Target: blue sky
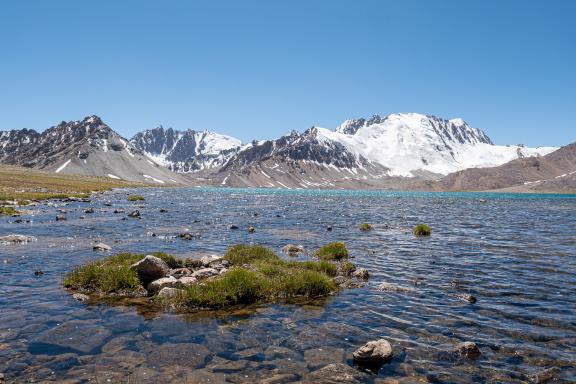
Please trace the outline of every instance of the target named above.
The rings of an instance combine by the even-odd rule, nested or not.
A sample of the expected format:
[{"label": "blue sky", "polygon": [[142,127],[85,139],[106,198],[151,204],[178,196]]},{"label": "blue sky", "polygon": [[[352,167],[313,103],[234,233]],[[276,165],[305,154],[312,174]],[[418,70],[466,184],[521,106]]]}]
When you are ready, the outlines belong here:
[{"label": "blue sky", "polygon": [[313,125],[333,128],[345,119],[398,112],[417,112],[449,118],[462,117],[473,126],[484,130],[498,144],[562,145],[576,140],[576,128],[573,117],[576,108],[576,1],[463,1],[305,0],[275,1],[146,1],[8,0],[0,2],[0,131],[24,127],[42,130],[63,120],[75,120],[95,113],[124,136],[161,124],[179,129],[207,129],[249,140],[253,138],[273,138],[295,129],[301,131]]}]

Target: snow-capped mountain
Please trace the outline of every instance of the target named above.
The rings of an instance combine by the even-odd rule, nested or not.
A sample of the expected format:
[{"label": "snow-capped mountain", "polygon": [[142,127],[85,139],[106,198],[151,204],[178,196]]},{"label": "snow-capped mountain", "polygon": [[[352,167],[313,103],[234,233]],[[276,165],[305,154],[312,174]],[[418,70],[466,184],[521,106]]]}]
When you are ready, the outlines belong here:
[{"label": "snow-capped mountain", "polygon": [[241,141],[232,137],[207,131],[199,132],[192,130],[178,131],[171,128],[165,129],[160,126],[137,134],[130,141],[134,146],[159,163],[174,171],[184,173],[219,167],[228,161],[240,149]]},{"label": "snow-capped mountain", "polygon": [[[545,155],[557,149],[553,147],[527,148],[521,145],[505,146],[494,145],[489,137],[482,131],[471,127],[461,119],[450,120],[413,113],[391,115],[383,117],[375,115],[368,119],[347,120],[334,130],[314,126],[301,134],[294,132],[275,140],[255,141],[244,147],[220,169],[223,185],[274,186],[291,184],[295,188],[328,187],[343,184],[347,187],[354,181],[364,183],[366,187],[372,187],[375,179],[382,180],[387,178],[416,177],[427,179],[437,179],[449,173],[469,168],[498,166],[516,158]],[[286,176],[297,173],[296,178]]]},{"label": "snow-capped mountain", "polygon": [[129,180],[162,184],[177,182],[180,176],[155,163],[109,127],[97,116],[89,116],[82,120],[76,121],[63,122],[40,133],[27,129],[0,132],[0,163],[43,169],[54,172],[118,178]]}]

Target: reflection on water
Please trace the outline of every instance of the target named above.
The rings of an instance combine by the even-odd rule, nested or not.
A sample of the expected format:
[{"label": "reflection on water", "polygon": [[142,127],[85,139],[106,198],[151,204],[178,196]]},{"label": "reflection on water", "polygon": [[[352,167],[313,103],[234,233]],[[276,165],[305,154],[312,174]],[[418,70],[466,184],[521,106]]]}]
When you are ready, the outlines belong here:
[{"label": "reflection on water", "polygon": [[[98,382],[257,382],[269,379],[279,383],[305,380],[308,373],[336,361],[352,365],[351,353],[367,341],[383,337],[391,341],[396,357],[369,380],[382,383],[497,382],[525,382],[532,375],[543,371],[563,382],[576,381],[576,296],[576,199],[563,197],[475,194],[450,194],[233,190],[149,190],[137,191],[146,197],[146,202],[127,203],[125,190],[96,196],[90,204],[76,203],[57,207],[44,204],[32,208],[31,223],[14,223],[14,218],[0,218],[0,235],[16,233],[38,237],[33,243],[0,247],[0,370],[9,382],[41,381]],[[94,240],[104,241],[118,251],[146,252],[159,250],[187,258],[223,252],[229,244],[254,241],[279,251],[288,243],[299,243],[309,251],[329,241],[346,241],[355,263],[369,269],[372,277],[367,285],[318,302],[253,306],[228,312],[178,314],[162,312],[146,303],[78,303],[61,286],[62,275],[77,265],[103,255],[90,250]],[[483,353],[476,361],[460,358],[450,352],[459,341],[475,341]],[[433,237],[414,239],[409,229],[418,222],[431,224]],[[114,213],[115,208],[129,210],[140,205],[143,218],[122,220],[125,214]],[[199,239],[185,241],[174,237],[185,230],[201,234]],[[383,282],[406,289],[379,291],[375,287]],[[67,221],[54,222],[59,207],[67,209]],[[466,292],[479,299],[472,305],[457,297]],[[374,231],[359,232],[358,223],[373,223]],[[82,212],[89,206],[95,207],[93,215]],[[251,225],[257,229],[253,235],[244,230]],[[228,229],[233,223],[241,229]]]}]

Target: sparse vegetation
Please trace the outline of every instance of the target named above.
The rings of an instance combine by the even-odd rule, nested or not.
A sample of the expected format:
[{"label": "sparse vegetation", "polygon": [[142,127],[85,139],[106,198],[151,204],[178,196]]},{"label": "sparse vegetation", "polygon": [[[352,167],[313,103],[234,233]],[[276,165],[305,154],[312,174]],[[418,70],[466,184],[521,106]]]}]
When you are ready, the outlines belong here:
[{"label": "sparse vegetation", "polygon": [[142,196],[138,195],[131,195],[129,196],[128,196],[127,200],[131,202],[139,201],[143,201],[146,199]]},{"label": "sparse vegetation", "polygon": [[365,232],[369,231],[373,229],[373,226],[370,224],[366,223],[362,223],[359,227],[360,230]]},{"label": "sparse vegetation", "polygon": [[[145,254],[121,253],[114,255],[95,261],[89,263],[77,268],[67,275],[64,280],[64,286],[72,289],[90,292],[105,293],[109,293],[123,291],[129,291],[138,288],[141,284],[136,273],[130,269],[131,265],[144,258]],[[164,260],[172,269],[181,266],[181,262],[170,255],[156,251],[153,255]]]},{"label": "sparse vegetation", "polygon": [[[326,260],[301,262],[283,260],[270,250],[262,246],[241,244],[230,247],[223,257],[229,264],[229,270],[225,273],[210,279],[203,280],[181,290],[179,294],[157,300],[162,303],[171,303],[184,310],[192,310],[222,308],[233,305],[282,300],[289,300],[297,297],[312,298],[327,295],[339,289],[332,279],[338,272],[337,264]],[[113,256],[89,263],[74,270],[65,277],[63,286],[76,290],[106,294],[142,290],[137,274],[129,266],[145,257],[141,254],[120,253]],[[182,262],[165,253],[152,254],[163,259],[172,268],[181,266]]]},{"label": "sparse vegetation", "polygon": [[13,207],[7,206],[0,206],[0,216],[4,215],[7,216],[11,216],[17,213],[17,212]]},{"label": "sparse vegetation", "polygon": [[344,275],[348,275],[356,269],[356,265],[348,261],[341,263],[341,268],[342,272]]},{"label": "sparse vegetation", "polygon": [[342,242],[332,242],[320,248],[315,254],[319,259],[324,260],[341,260],[348,259],[348,251],[345,244]]},{"label": "sparse vegetation", "polygon": [[431,234],[431,229],[428,225],[424,224],[417,224],[413,229],[413,234],[418,237],[430,236]]},{"label": "sparse vegetation", "polygon": [[51,199],[59,199],[71,197],[82,198],[89,197],[92,192],[108,190],[114,188],[146,186],[146,184],[113,179],[102,177],[91,177],[75,175],[67,175],[59,174],[32,169],[4,165],[0,165],[0,201],[4,200],[17,201],[31,201]]}]

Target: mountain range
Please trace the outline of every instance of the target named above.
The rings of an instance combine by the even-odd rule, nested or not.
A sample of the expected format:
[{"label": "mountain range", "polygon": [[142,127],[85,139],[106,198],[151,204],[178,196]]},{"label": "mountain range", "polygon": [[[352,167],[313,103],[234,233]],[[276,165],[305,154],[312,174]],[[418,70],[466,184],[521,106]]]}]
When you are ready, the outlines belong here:
[{"label": "mountain range", "polygon": [[[573,185],[569,180],[576,168],[574,151],[552,147],[529,148],[522,145],[495,145],[483,131],[471,127],[461,119],[447,119],[412,113],[383,116],[375,115],[367,119],[347,120],[334,129],[312,127],[301,133],[294,131],[275,140],[256,140],[246,144],[235,138],[207,131],[177,130],[161,126],[138,133],[129,140],[120,136],[95,115],[78,121],[63,122],[40,133],[29,129],[0,132],[0,163],[4,163],[65,173],[101,176],[162,184],[204,185],[242,187],[298,188],[477,190],[511,188],[528,189],[531,183],[558,188],[547,181],[565,178],[563,186]],[[529,166],[537,162],[540,166]]]}]

